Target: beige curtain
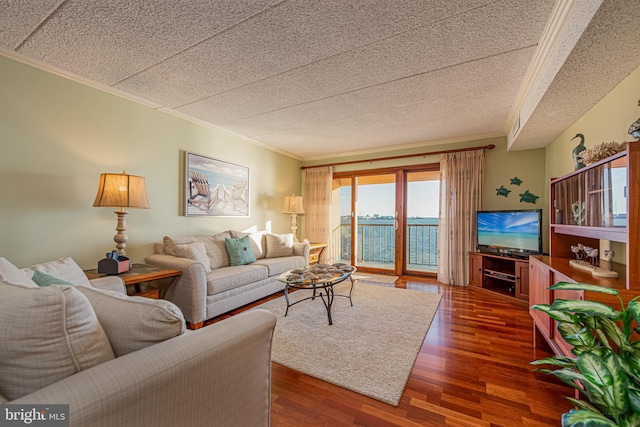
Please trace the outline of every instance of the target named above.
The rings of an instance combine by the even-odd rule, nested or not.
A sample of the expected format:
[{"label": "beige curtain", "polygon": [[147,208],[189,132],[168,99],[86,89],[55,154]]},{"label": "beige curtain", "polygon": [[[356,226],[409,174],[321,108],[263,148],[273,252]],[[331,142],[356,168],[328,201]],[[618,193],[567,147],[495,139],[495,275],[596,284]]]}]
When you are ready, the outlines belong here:
[{"label": "beige curtain", "polygon": [[442,154],[440,166],[441,175],[440,182],[440,209],[438,239],[438,281],[445,284],[468,286],[468,252],[475,249],[474,227],[476,211],[481,208],[482,186],[484,171],[484,150],[475,150]]},{"label": "beige curtain", "polygon": [[333,173],[333,168],[329,166],[306,169],[304,203],[305,201],[305,217],[306,233],[307,239],[312,242],[322,242],[327,243],[327,247],[322,253],[321,263],[326,263],[333,259],[331,240],[331,226],[330,222],[331,214],[331,197]]}]

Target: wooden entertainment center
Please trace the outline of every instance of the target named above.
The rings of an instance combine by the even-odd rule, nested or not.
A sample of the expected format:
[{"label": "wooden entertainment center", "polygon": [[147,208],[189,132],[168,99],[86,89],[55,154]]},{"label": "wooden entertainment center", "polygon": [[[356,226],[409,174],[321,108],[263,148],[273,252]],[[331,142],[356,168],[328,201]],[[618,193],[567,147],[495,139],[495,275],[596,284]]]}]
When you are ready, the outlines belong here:
[{"label": "wooden entertainment center", "polygon": [[477,287],[494,292],[497,296],[507,298],[521,305],[527,306],[529,298],[529,262],[527,258],[520,258],[512,257],[496,254],[477,252],[471,252],[469,255],[469,285]]},{"label": "wooden entertainment center", "polygon": [[[617,297],[597,293],[582,291],[550,291],[548,287],[557,282],[589,283],[617,289],[625,304],[640,293],[640,248],[638,244],[640,236],[640,148],[639,143],[629,143],[625,151],[551,181],[550,186],[550,256],[531,256],[529,260],[529,306],[536,304],[549,304],[556,298],[600,301],[619,309],[620,305]],[[565,342],[557,331],[553,320],[547,314],[534,310],[529,310],[534,322],[534,346],[539,347],[549,346],[556,354],[572,356],[571,345]],[[590,272],[575,268],[569,262],[576,259],[576,248],[579,244],[599,250],[599,267],[607,271],[612,270],[618,273],[618,278],[596,277]],[[612,242],[626,243],[626,251],[616,255],[612,262],[603,259],[603,251]],[[624,263],[614,262],[623,259]]]}]

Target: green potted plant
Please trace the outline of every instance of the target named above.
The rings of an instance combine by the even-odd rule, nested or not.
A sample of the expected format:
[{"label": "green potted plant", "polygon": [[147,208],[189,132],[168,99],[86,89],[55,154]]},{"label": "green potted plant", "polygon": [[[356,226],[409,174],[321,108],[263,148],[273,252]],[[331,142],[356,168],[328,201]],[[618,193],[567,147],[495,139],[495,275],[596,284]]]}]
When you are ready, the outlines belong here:
[{"label": "green potted plant", "polygon": [[558,331],[567,343],[573,345],[572,353],[575,357],[560,356],[556,355],[532,362],[533,365],[553,365],[555,369],[537,368],[538,371],[553,375],[580,392],[579,398],[567,397],[576,407],[562,416],[562,426],[588,426],[623,427],[640,426],[640,341],[634,338],[633,332],[640,333],[640,302],[636,296],[626,307],[617,290],[588,284],[561,282],[550,287],[551,290],[577,290],[602,293],[615,296],[619,299],[622,310],[618,311],[603,303],[595,301],[571,300],[555,299],[552,304],[535,304],[532,308],[546,313],[557,322]]}]

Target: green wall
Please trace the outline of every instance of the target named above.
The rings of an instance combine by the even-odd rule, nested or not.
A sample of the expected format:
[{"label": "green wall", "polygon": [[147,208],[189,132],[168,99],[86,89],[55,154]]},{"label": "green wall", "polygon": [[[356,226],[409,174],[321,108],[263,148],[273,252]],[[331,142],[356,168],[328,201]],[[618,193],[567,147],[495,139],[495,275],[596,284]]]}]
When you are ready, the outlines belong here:
[{"label": "green wall", "polygon": [[[574,167],[572,156],[572,150],[578,144],[579,140],[571,140],[578,133],[582,133],[585,137],[585,147],[591,148],[603,142],[615,141],[617,142],[634,141],[633,137],[627,133],[631,124],[640,117],[640,108],[638,108],[638,98],[640,98],[640,66],[585,114],[568,128],[546,148],[546,180],[562,176],[573,171]],[[612,247],[616,252],[615,262],[625,263],[626,244],[612,242]]]},{"label": "green wall", "polygon": [[[92,208],[101,172],[126,172],[145,177],[151,210],[131,209],[127,219],[127,254],[136,262],[142,262],[144,257],[153,251],[153,242],[161,240],[163,235],[213,234],[228,229],[270,228],[274,232],[290,231],[290,216],[280,213],[283,195],[300,192],[301,173],[299,161],[226,133],[87,86],[25,64],[0,56],[0,215],[2,226],[0,233],[0,255],[21,267],[70,255],[84,268],[93,268],[106,252],[113,250],[116,218],[112,208]],[[182,216],[184,175],[183,156],[187,151],[247,166],[250,170],[250,218],[203,218]]]}]

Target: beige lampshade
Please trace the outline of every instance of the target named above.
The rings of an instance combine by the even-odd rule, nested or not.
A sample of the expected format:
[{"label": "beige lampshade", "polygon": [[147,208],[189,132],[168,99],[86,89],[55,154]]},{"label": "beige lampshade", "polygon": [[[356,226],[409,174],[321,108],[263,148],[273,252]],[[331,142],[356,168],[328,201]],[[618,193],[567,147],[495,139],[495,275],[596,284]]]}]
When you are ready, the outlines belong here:
[{"label": "beige lampshade", "polygon": [[149,209],[150,208],[146,193],[145,178],[140,176],[128,175],[124,170],[122,174],[104,173],[100,175],[99,188],[93,206],[98,207],[137,208]]},{"label": "beige lampshade", "polygon": [[300,214],[304,213],[302,196],[290,195],[292,196],[285,196],[282,211],[282,213],[289,213],[289,214],[293,213]]}]

